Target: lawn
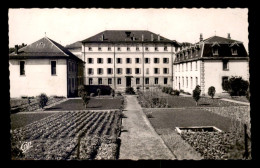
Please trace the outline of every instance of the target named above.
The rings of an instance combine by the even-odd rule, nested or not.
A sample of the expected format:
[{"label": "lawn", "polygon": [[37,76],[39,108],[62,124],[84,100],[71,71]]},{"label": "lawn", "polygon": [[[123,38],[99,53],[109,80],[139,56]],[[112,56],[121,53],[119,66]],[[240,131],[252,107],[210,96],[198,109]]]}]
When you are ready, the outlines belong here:
[{"label": "lawn", "polygon": [[29,114],[21,113],[12,114],[10,115],[11,123],[11,129],[13,130],[17,128],[22,127],[31,123],[35,121],[37,121],[44,118],[49,116],[55,113],[55,112],[53,113],[49,112],[47,113],[27,113]]},{"label": "lawn", "polygon": [[[113,98],[115,99],[109,98],[91,98],[88,105],[87,106],[87,110],[97,110],[116,109],[120,109],[120,108],[122,105],[122,99],[120,98]],[[86,110],[85,106],[83,104],[83,100],[81,99],[70,99],[64,102],[47,109],[44,111],[61,111],[78,110]]]},{"label": "lawn", "polygon": [[[105,111],[77,111],[56,113],[45,118],[14,130],[12,132],[12,137],[11,141],[12,145],[12,159],[25,160],[73,160],[77,159],[82,160],[89,160],[110,159],[114,160],[118,158],[118,154],[120,141],[118,138],[120,131],[121,122],[120,111],[109,110]],[[21,147],[24,142],[28,143],[27,150],[21,152]]]}]

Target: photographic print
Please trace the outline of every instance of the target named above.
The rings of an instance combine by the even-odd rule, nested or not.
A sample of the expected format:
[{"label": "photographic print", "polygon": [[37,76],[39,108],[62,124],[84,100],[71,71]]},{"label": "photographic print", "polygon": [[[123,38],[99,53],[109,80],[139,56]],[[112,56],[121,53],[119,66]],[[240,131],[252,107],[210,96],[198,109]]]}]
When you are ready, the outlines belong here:
[{"label": "photographic print", "polygon": [[248,8],[178,8],[121,9],[89,8],[83,9],[55,8],[51,9],[41,8],[9,8],[8,12],[9,40],[9,63],[11,138],[11,160],[18,160],[242,160],[251,160],[250,86],[248,38]]}]

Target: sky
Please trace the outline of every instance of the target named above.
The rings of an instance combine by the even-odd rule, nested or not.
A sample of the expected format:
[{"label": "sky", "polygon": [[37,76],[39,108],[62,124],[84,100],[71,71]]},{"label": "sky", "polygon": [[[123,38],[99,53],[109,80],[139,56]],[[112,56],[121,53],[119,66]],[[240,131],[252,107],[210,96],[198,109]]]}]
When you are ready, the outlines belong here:
[{"label": "sky", "polygon": [[65,46],[74,42],[83,40],[105,30],[148,30],[171,40],[175,40],[179,42],[187,42],[194,43],[199,41],[200,32],[205,39],[215,35],[223,37],[227,37],[227,33],[230,33],[232,39],[243,42],[247,51],[248,51],[248,25],[248,8],[227,8],[223,9],[217,8],[208,8],[210,9],[201,8],[163,9],[154,8],[146,9],[103,9],[99,8],[81,9],[70,9],[60,8],[46,9],[33,8],[29,9],[9,9],[8,17],[9,31],[9,46],[12,47],[17,44],[30,44],[45,36],[45,35],[51,39]]}]

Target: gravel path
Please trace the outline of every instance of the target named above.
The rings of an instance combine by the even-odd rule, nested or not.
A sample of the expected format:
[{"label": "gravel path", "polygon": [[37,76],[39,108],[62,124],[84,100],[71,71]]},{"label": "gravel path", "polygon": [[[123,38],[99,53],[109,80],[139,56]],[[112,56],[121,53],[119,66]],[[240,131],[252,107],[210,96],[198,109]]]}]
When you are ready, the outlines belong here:
[{"label": "gravel path", "polygon": [[126,95],[126,105],[124,113],[127,118],[123,118],[122,125],[124,130],[121,134],[121,142],[119,159],[143,160],[147,160],[147,159],[151,160],[158,159],[171,160],[176,158],[174,156],[164,143],[160,137],[155,131],[146,117],[140,106],[137,101],[136,96],[132,95]]}]

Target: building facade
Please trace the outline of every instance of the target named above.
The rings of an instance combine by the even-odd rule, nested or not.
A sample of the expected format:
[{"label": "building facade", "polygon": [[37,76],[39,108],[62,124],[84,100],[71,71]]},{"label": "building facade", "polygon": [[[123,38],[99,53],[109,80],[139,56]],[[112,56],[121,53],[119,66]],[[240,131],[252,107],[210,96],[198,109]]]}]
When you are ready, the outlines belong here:
[{"label": "building facade", "polygon": [[33,43],[18,50],[18,46],[14,47],[16,48],[14,53],[9,54],[10,87],[10,97],[13,98],[24,96],[37,96],[42,93],[44,93],[48,96],[61,96],[68,97],[77,96],[77,91],[78,85],[83,83],[83,61],[79,59],[69,51],[59,44],[52,40],[46,37],[45,37]]},{"label": "building facade", "polygon": [[249,81],[249,58],[244,46],[242,42],[231,39],[229,33],[227,38],[220,37],[218,36],[214,36],[204,40],[201,33],[199,42],[194,44],[187,47],[183,47],[180,51],[176,53],[176,58],[173,65],[174,73],[174,79],[173,88],[176,89],[191,93],[195,89],[196,85],[200,85],[202,94],[203,95],[207,94],[207,91],[210,86],[214,86],[216,90],[216,93],[220,93],[224,92],[222,85],[223,82],[233,76],[240,76],[245,80]]},{"label": "building facade", "polygon": [[117,90],[122,90],[127,87],[140,88],[140,89],[157,85],[166,86],[172,86],[173,78],[173,69],[172,64],[175,57],[175,52],[177,52],[180,47],[179,43],[165,38],[157,34],[155,34],[149,31],[129,31],[107,30],[82,41],[82,56],[85,63],[85,85],[108,85]]}]

